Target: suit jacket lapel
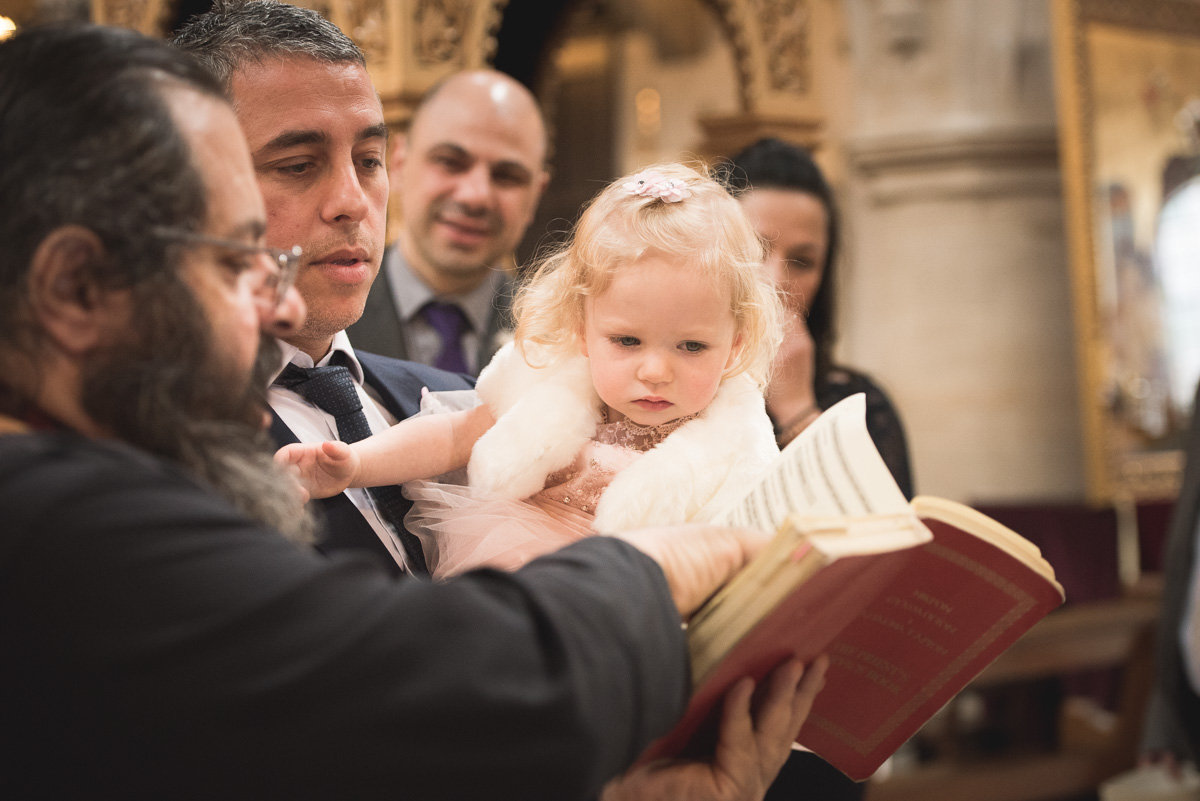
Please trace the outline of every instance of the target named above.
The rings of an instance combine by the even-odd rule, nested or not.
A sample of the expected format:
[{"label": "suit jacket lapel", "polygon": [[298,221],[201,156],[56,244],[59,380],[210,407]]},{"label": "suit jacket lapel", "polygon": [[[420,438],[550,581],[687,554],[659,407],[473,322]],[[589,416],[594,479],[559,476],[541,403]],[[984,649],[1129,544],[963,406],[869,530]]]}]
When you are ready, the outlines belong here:
[{"label": "suit jacket lapel", "polygon": [[420,409],[422,383],[409,375],[383,375],[374,363],[369,359],[364,359],[356,349],[364,375],[364,383],[376,392],[386,409],[398,420],[403,420],[416,414]]},{"label": "suit jacket lapel", "polygon": [[400,359],[408,359],[400,318],[393,297],[386,262],[393,252],[389,249],[385,261],[370,289],[361,318],[347,329],[347,333],[353,343],[367,351]]},{"label": "suit jacket lapel", "polygon": [[501,333],[512,329],[514,325],[512,318],[512,305],[517,286],[517,282],[507,277],[498,287],[492,301],[493,309],[488,321],[487,329],[480,335],[477,366],[476,374],[487,366],[503,344],[500,340]]},{"label": "suit jacket lapel", "polygon": [[271,423],[269,429],[269,433],[277,448],[281,448],[286,445],[291,444],[298,443],[299,440],[289,427],[283,422],[274,409],[271,409]]}]

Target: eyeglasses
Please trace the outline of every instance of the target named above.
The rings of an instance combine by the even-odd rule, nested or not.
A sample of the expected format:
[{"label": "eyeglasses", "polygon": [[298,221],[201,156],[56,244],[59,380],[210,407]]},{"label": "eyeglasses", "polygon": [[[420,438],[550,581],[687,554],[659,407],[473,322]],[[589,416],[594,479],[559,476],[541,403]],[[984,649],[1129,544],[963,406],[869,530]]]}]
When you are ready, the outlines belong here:
[{"label": "eyeglasses", "polygon": [[294,245],[288,252],[260,245],[214,237],[186,230],[164,227],[156,227],[151,230],[153,235],[163,240],[213,246],[237,252],[255,255],[266,255],[275,268],[264,284],[264,290],[270,292],[272,305],[277,307],[294,283],[299,267],[303,249],[298,245]]}]

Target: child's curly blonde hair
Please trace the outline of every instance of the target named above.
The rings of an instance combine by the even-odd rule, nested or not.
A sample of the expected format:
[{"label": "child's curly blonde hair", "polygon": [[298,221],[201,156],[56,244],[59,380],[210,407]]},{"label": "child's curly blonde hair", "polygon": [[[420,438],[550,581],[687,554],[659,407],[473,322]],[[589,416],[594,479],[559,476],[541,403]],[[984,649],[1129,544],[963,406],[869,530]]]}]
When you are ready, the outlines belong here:
[{"label": "child's curly blonde hair", "polygon": [[[697,168],[669,162],[614,181],[590,203],[565,246],[543,260],[517,294],[514,304],[517,343],[536,343],[548,349],[554,360],[578,354],[584,325],[584,301],[605,291],[615,273],[649,254],[685,261],[696,270],[697,280],[708,280],[728,292],[742,346],[725,378],[746,372],[760,387],[766,388],[773,359],[781,339],[783,314],[780,301],[763,268],[764,247],[736,198],[703,167]],[[623,185],[649,172],[656,172],[665,180],[681,181],[689,195],[677,202],[635,194]]]}]

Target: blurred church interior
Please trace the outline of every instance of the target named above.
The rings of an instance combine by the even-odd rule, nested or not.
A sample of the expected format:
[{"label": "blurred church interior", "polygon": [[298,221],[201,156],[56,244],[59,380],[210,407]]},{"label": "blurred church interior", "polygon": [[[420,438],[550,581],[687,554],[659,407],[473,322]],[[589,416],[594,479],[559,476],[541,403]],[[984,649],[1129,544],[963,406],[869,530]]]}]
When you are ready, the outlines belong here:
[{"label": "blurred church interior", "polygon": [[[843,219],[837,357],[877,378],[893,399],[905,423],[918,493],[948,497],[983,509],[1040,545],[1066,587],[1069,602],[978,679],[869,784],[867,799],[1083,800],[1107,777],[1133,766],[1148,681],[1162,543],[1182,456],[1163,435],[1154,442],[1171,467],[1150,486],[1098,485],[1093,466],[1107,451],[1087,410],[1095,386],[1085,292],[1073,274],[1056,51],[1067,39],[1055,29],[1054,0],[300,0],[333,20],[363,48],[390,125],[402,131],[416,99],[437,80],[459,69],[493,66],[528,84],[543,105],[552,131],[552,182],[514,264],[523,265],[568,228],[582,204],[615,176],[659,160],[720,158],[766,135],[809,147],[832,180]],[[19,26],[40,18],[81,18],[132,27],[162,37],[212,0],[0,0],[0,13]],[[1165,80],[1141,102],[1182,105],[1186,92]],[[1177,151],[1194,148],[1181,133]]]}]

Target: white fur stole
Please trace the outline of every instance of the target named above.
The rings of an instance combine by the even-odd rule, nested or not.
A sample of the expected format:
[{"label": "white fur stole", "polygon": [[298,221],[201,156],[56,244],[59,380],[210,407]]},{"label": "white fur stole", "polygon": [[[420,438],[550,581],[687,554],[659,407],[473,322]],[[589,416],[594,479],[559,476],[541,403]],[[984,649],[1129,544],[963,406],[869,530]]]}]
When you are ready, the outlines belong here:
[{"label": "white fur stole", "polygon": [[[710,521],[748,491],[779,452],[761,392],[746,375],[724,380],[713,401],[699,418],[689,421],[619,474],[605,491],[596,511],[595,530],[610,532],[646,526]],[[477,391],[498,421],[475,445],[468,468],[470,486],[477,491],[523,500],[544,488],[548,475],[570,465],[601,422],[602,403],[593,389],[587,357],[577,356],[544,368],[532,368],[512,343],[502,348],[479,376]],[[544,354],[530,350],[535,360]]]}]

